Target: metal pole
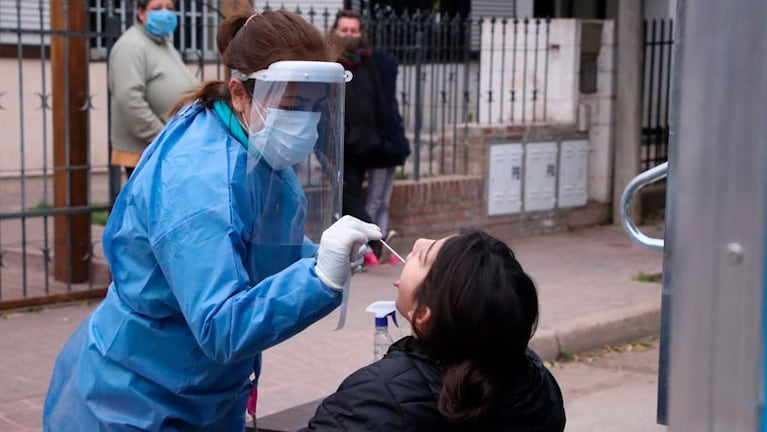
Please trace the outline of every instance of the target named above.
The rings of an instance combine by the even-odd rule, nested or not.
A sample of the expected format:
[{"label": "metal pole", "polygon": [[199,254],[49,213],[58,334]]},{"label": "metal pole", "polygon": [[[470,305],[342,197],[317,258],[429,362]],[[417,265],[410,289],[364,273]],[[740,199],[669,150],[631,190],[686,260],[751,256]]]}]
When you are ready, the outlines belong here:
[{"label": "metal pole", "polygon": [[[27,205],[26,202],[25,137],[24,131],[25,127],[24,110],[24,99],[23,95],[24,91],[23,70],[23,57],[21,33],[20,30],[17,35],[18,78],[19,86],[19,103],[20,147],[20,203],[21,209],[25,209]],[[23,214],[20,219],[21,225],[22,255],[22,296],[27,297],[27,271],[26,250],[27,244],[26,231],[27,221]],[[21,2],[17,0],[16,5],[16,18],[20,29],[21,25]]]},{"label": "metal pole", "polygon": [[[112,114],[111,107],[111,92],[107,93],[107,113],[108,131],[110,131],[107,138],[108,142],[108,180],[110,204],[114,204],[121,187],[122,179],[122,174],[121,167],[111,164],[112,149],[111,130],[111,118]],[[120,29],[120,19],[114,12],[114,5],[112,1],[107,2],[106,33],[106,47],[107,69],[109,66],[109,56]]]},{"label": "metal pole", "polygon": [[685,2],[681,25],[679,73],[678,103],[673,95],[675,141],[670,148],[664,273],[669,273],[663,285],[671,291],[672,339],[669,373],[668,419],[670,432],[705,431],[765,431],[765,309],[765,247],[767,241],[767,116],[767,60],[763,54],[767,49],[767,3],[754,0],[723,2],[715,0],[698,0]]},{"label": "metal pole", "polygon": [[417,23],[416,38],[416,56],[415,79],[415,95],[414,128],[415,153],[414,156],[414,180],[420,180],[420,171],[421,133],[423,109],[422,102],[422,81],[421,77],[422,73],[423,57],[423,28],[419,20]]},{"label": "metal pole", "polygon": [[[43,182],[43,203],[49,204],[48,187],[49,178],[48,167],[48,111],[50,108],[48,101],[49,95],[47,87],[47,63],[45,46],[47,45],[42,31],[40,34],[40,52],[41,74],[42,80],[40,98],[41,96],[41,121],[43,137],[42,141],[43,153],[43,164],[42,168]],[[48,217],[44,216],[42,220],[43,228],[43,249],[42,247],[45,278],[45,295],[49,294],[50,286],[49,270],[51,249],[49,243],[49,232]],[[38,8],[39,10],[39,21],[40,29],[44,29],[44,0],[39,0]]]},{"label": "metal pole", "polygon": [[[674,280],[671,271],[664,271],[662,277],[661,316],[659,350],[658,394],[657,399],[657,423],[667,425],[669,421],[668,415],[669,397],[669,377],[671,338],[671,321],[672,287]],[[675,35],[673,36],[675,43],[671,46],[672,56],[670,67],[671,75],[669,84],[668,109],[669,147],[676,147],[678,139],[678,127],[680,115],[680,96],[679,92],[682,78],[680,69],[683,47],[681,35],[682,34],[685,11],[685,0],[677,0]],[[675,175],[673,167],[676,162],[670,157],[668,162],[669,166],[666,190],[666,206],[664,220],[669,224],[673,224],[675,220],[675,214],[670,204],[677,200]],[[667,269],[671,265],[669,253],[664,253],[663,268]],[[668,241],[669,250],[673,250],[673,240],[666,234],[664,241],[664,248]]]}]

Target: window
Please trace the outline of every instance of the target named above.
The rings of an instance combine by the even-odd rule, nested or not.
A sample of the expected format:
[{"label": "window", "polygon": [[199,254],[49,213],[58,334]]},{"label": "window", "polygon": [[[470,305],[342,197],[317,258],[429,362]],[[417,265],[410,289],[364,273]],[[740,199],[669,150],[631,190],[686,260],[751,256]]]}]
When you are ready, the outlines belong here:
[{"label": "window", "polygon": [[[18,55],[18,46],[21,45],[23,56],[37,56],[33,52],[39,53],[40,46],[46,47],[50,44],[49,33],[50,27],[50,0],[0,0],[0,49],[0,54],[14,57]],[[216,31],[221,19],[218,5],[224,0],[176,0],[176,6],[180,24],[172,37],[173,44],[179,50],[186,61],[202,61],[215,59],[217,55],[215,39]],[[111,44],[135,22],[135,0],[88,0],[86,4],[89,43],[91,50],[91,59],[104,60]]]},{"label": "window", "polygon": [[0,0],[0,27],[2,30],[0,33],[0,44],[8,46],[13,45],[14,47],[20,43],[23,46],[48,44],[48,37],[38,30],[42,28],[49,29],[49,0],[30,1],[12,0]]},{"label": "window", "polygon": [[[217,54],[215,39],[220,17],[219,1],[185,0],[176,0],[176,8],[179,19],[179,24],[172,38],[174,46],[178,49],[185,61],[192,61],[211,60],[216,58]],[[131,0],[90,0],[89,14],[92,31],[99,34],[91,39],[92,55],[98,58],[105,58],[108,45],[135,22],[135,2]]]}]

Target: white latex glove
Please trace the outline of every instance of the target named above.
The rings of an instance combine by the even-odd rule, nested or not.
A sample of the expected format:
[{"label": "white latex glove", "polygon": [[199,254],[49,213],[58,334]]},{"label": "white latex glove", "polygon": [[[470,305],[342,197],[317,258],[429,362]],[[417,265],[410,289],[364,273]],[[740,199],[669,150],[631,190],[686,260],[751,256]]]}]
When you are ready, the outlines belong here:
[{"label": "white latex glove", "polygon": [[371,240],[378,240],[382,238],[382,232],[378,226],[364,222],[348,215],[341,218],[322,233],[317,254],[317,263],[315,269],[318,276],[323,282],[332,288],[340,291],[349,280],[351,276],[351,269],[352,261],[357,258],[361,247]]}]

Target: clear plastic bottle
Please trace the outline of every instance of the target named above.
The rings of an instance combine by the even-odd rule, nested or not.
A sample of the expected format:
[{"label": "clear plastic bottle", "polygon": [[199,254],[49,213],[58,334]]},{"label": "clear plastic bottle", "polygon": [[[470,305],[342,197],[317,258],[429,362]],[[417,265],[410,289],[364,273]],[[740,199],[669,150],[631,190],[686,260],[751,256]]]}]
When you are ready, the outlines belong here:
[{"label": "clear plastic bottle", "polygon": [[373,360],[376,361],[384,357],[393,341],[391,336],[388,331],[388,317],[386,316],[380,318],[376,317],[375,321],[374,346],[374,355]]},{"label": "clear plastic bottle", "polygon": [[395,325],[397,325],[396,316],[396,310],[394,302],[390,301],[379,301],[373,303],[366,308],[366,311],[375,314],[374,350],[374,355],[373,360],[376,361],[384,357],[393,341],[391,336],[388,331],[388,318],[390,315]]}]

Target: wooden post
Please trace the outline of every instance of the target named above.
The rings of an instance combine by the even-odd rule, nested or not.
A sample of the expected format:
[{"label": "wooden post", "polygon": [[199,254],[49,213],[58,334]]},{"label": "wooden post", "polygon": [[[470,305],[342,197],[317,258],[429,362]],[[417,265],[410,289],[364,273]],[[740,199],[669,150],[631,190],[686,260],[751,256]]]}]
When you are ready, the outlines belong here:
[{"label": "wooden post", "polygon": [[[54,171],[54,204],[56,208],[62,208],[88,205],[87,198],[89,165],[88,156],[88,65],[87,58],[88,40],[85,36],[62,35],[51,35],[52,96]],[[89,272],[91,233],[89,213],[67,216],[56,216],[54,222],[54,276],[56,280],[74,283],[87,281]],[[85,2],[81,0],[50,0],[50,26],[53,31],[87,31]]]}]

